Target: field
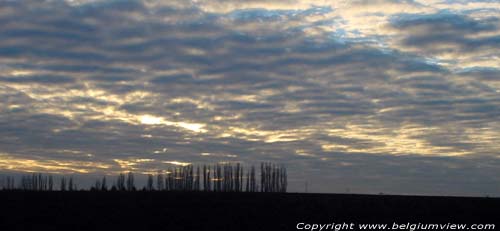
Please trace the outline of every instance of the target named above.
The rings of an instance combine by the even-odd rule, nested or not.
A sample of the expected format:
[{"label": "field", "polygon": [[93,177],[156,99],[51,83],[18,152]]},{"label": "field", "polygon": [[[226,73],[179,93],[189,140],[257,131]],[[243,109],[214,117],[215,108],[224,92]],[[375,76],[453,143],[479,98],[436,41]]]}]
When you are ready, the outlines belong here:
[{"label": "field", "polygon": [[328,194],[266,193],[214,193],[192,192],[93,192],[86,191],[70,192],[42,192],[0,191],[1,217],[0,230],[127,230],[131,229],[140,230],[296,230],[297,223],[384,223],[393,224],[393,222],[404,223],[496,223],[500,212],[500,198],[429,197],[418,196]]}]

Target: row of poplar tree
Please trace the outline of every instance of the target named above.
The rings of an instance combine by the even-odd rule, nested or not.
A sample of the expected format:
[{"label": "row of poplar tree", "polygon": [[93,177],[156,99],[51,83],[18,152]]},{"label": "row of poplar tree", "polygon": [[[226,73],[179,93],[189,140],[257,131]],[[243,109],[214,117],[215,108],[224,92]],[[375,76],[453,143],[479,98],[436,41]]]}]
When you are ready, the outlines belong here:
[{"label": "row of poplar tree", "polygon": [[54,179],[52,175],[44,175],[40,173],[34,173],[30,175],[25,175],[21,177],[19,183],[16,185],[15,177],[7,176],[0,183],[0,187],[4,190],[14,190],[37,191],[53,191],[57,189],[61,191],[73,191],[78,190],[77,186],[72,177],[61,177],[59,183],[58,189],[54,184]]},{"label": "row of poplar tree", "polygon": [[[235,164],[221,164],[197,166],[190,165],[172,168],[167,169],[165,173],[159,172],[155,175],[149,174],[147,178],[146,185],[141,189],[148,191],[194,191],[227,192],[286,192],[287,188],[287,172],[284,166],[271,163],[261,163],[260,168],[260,184],[257,182],[255,165],[245,169],[239,162]],[[19,184],[16,185],[13,177],[8,176],[1,182],[3,190],[55,191],[56,189],[52,175],[32,174],[21,177]],[[89,190],[98,191],[136,191],[135,178],[134,173],[130,172],[126,174],[120,173],[109,188],[106,177],[95,181]],[[61,177],[59,183],[58,189],[62,191],[73,191],[78,189],[72,177]]]}]

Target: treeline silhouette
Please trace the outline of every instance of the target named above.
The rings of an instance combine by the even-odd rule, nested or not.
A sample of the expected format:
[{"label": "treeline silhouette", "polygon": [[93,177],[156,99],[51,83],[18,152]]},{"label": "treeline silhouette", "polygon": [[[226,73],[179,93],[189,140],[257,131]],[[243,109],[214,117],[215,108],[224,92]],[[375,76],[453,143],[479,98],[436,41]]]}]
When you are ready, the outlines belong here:
[{"label": "treeline silhouette", "polygon": [[[266,162],[260,164],[260,184],[257,183],[257,174],[255,166],[251,166],[245,169],[240,163],[232,164],[222,164],[195,166],[192,165],[170,168],[165,171],[160,171],[155,175],[148,173],[146,183],[141,190],[146,191],[193,191],[216,192],[286,192],[287,188],[287,171],[284,166]],[[9,176],[4,177],[0,182],[0,187],[4,190],[47,191],[74,191],[79,189],[73,177],[61,177],[56,184],[53,175],[46,175],[39,173],[29,174],[22,176],[16,185],[16,178]],[[133,172],[119,174],[110,186],[105,176],[101,179],[96,180],[88,190],[95,191],[133,191],[140,190],[136,187],[135,176]]]},{"label": "treeline silhouette", "polygon": [[[5,177],[0,183],[0,187],[4,190],[15,190],[38,191],[52,191],[56,189],[54,185],[54,179],[52,175],[44,175],[40,173],[34,173],[30,175],[25,175],[20,178],[19,184],[15,185],[15,178],[10,176]],[[77,186],[74,181],[72,177],[67,178],[64,176],[60,178],[60,183],[58,189],[61,191],[72,191],[77,190]]]}]

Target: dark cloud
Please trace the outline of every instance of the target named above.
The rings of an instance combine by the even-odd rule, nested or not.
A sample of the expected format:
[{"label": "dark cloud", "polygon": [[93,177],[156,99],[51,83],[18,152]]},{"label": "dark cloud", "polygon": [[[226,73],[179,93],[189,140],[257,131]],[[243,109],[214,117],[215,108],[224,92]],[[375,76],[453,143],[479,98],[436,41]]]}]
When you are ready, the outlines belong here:
[{"label": "dark cloud", "polygon": [[460,76],[468,77],[472,79],[495,82],[496,81],[500,81],[500,69],[494,68],[473,68],[471,69],[467,69],[459,73]]},{"label": "dark cloud", "polygon": [[75,82],[73,78],[68,76],[54,75],[29,75],[27,76],[18,76],[14,77],[0,76],[0,81],[2,82],[17,83],[33,83],[52,84],[59,84],[70,83]]},{"label": "dark cloud", "polygon": [[478,34],[498,31],[498,27],[500,20],[497,16],[479,20],[472,18],[466,15],[451,13],[446,11],[433,14],[403,14],[398,16],[394,16],[391,20],[391,27],[402,32],[405,34],[400,42],[404,46],[421,49],[424,52],[428,52],[432,54],[451,53],[459,51],[464,52],[478,52],[478,50],[493,49],[498,49],[498,42],[500,37],[497,35],[487,35],[476,37],[472,36]]}]

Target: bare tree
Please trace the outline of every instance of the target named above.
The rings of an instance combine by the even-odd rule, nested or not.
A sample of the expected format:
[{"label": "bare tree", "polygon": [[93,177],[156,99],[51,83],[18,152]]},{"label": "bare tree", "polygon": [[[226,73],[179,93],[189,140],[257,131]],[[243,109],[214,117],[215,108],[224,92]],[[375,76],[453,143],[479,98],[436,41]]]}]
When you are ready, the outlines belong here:
[{"label": "bare tree", "polygon": [[217,165],[217,176],[216,180],[217,178],[216,184],[217,182],[217,191],[220,192],[222,191],[222,183],[223,177],[222,172],[222,168],[218,163]]},{"label": "bare tree", "polygon": [[131,172],[129,172],[127,178],[127,190],[130,191],[134,191],[136,190],[134,180],[134,174]]},{"label": "bare tree", "polygon": [[101,182],[101,189],[99,190],[103,191],[107,191],[108,190],[107,181],[106,183],[106,178],[104,175]]},{"label": "bare tree", "polygon": [[48,189],[49,191],[53,191],[53,184],[54,184],[53,180],[53,176],[51,175],[49,175],[48,182]]},{"label": "bare tree", "polygon": [[37,190],[39,191],[43,191],[44,189],[44,179],[41,173],[38,173],[38,177],[37,175],[38,181],[38,185]]},{"label": "bare tree", "polygon": [[15,178],[10,176],[7,176],[6,179],[6,181],[4,185],[4,189],[9,190],[14,190],[15,188]]},{"label": "bare tree", "polygon": [[248,192],[249,192],[250,188],[250,175],[249,171],[251,170],[247,170],[246,179],[246,186],[245,191]]},{"label": "bare tree", "polygon": [[286,192],[287,190],[287,172],[285,167],[283,166],[281,170],[281,178],[280,182],[281,184],[281,190],[279,191],[283,192]]},{"label": "bare tree", "polygon": [[120,173],[118,177],[116,182],[116,186],[117,190],[121,191],[125,191],[126,190],[125,183],[125,175],[122,173]]},{"label": "bare tree", "polygon": [[155,190],[154,189],[153,183],[154,184],[153,176],[152,174],[148,174],[148,176],[146,190],[151,191]]},{"label": "bare tree", "polygon": [[264,184],[266,176],[265,174],[264,163],[260,163],[260,190],[261,192],[265,192],[265,188]]},{"label": "bare tree", "polygon": [[207,177],[207,191],[212,191],[212,184],[211,175],[211,171],[210,166],[208,166]]},{"label": "bare tree", "polygon": [[258,190],[256,181],[256,177],[255,175],[256,173],[255,168],[256,167],[252,166],[251,171],[251,176],[250,174],[251,180],[250,184],[251,186],[251,191],[253,192],[257,192]]},{"label": "bare tree", "polygon": [[[200,174],[204,175],[203,176],[203,180],[202,181],[203,183],[200,182],[200,184],[203,184],[203,191],[205,191],[206,185],[206,167],[204,164],[202,167],[202,171],[201,169]],[[201,175],[200,178],[201,180]],[[201,188],[201,185],[200,186]]]},{"label": "bare tree", "polygon": [[157,178],[157,190],[161,191],[164,190],[164,182],[165,184],[163,175],[161,172],[161,171],[158,171]]},{"label": "bare tree", "polygon": [[169,167],[166,174],[165,184],[166,190],[170,191],[173,190],[172,175],[172,171]]},{"label": "bare tree", "polygon": [[243,188],[244,176],[244,170],[242,165],[239,171],[239,175],[240,173],[239,177],[240,177],[239,181],[240,183],[240,187],[239,191],[242,192],[243,192]]},{"label": "bare tree", "polygon": [[99,179],[97,179],[94,184],[95,185],[91,187],[91,191],[96,191],[100,190],[101,187],[101,183]]},{"label": "bare tree", "polygon": [[60,191],[66,191],[66,181],[65,177],[62,177],[60,181]]},{"label": "bare tree", "polygon": [[[240,163],[231,164],[229,163],[219,163],[212,165],[194,166],[192,165],[169,168],[164,175],[160,170],[156,176],[156,187],[154,184],[154,179],[152,174],[148,175],[147,185],[143,189],[152,191],[156,189],[159,190],[193,191],[236,192],[279,192],[286,193],[288,184],[287,177],[287,170],[285,166],[263,161],[260,165],[260,185],[257,184],[256,177],[256,169],[254,165],[244,169]],[[34,191],[50,191],[54,190],[54,180],[52,175],[46,175],[39,173],[30,174],[22,176],[18,185],[18,189]],[[130,172],[126,175],[122,173],[118,175],[117,179],[113,186],[112,190],[131,191],[136,190],[133,173]],[[77,186],[74,181],[73,176],[66,177],[62,176],[60,179],[60,191],[73,191],[77,190]],[[0,187],[4,190],[9,190],[16,189],[13,177],[5,176],[0,183]],[[104,176],[101,181],[97,179],[90,189],[107,191],[106,177]],[[201,189],[202,179],[203,174],[203,189]]]},{"label": "bare tree", "polygon": [[76,188],[73,181],[73,177],[71,176],[70,175],[68,186],[68,191],[72,191],[76,190]]},{"label": "bare tree", "polygon": [[195,184],[194,189],[197,191],[201,190],[200,189],[200,168],[198,165],[197,167],[195,179]]}]

